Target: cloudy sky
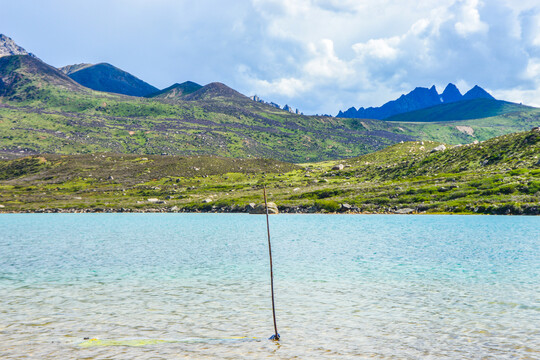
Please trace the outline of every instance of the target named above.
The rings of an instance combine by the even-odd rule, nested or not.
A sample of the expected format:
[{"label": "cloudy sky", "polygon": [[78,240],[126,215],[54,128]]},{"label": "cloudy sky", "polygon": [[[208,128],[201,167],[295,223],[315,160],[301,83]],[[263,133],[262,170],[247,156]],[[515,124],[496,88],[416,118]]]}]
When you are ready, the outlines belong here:
[{"label": "cloudy sky", "polygon": [[297,107],[306,114],[325,113],[334,115],[341,109],[363,106],[378,106],[418,86],[428,87],[435,84],[440,93],[448,82],[453,82],[464,92],[477,83],[498,98],[540,106],[540,6],[537,0],[239,0],[99,0],[87,1],[65,0],[0,0],[1,17],[0,32],[12,38],[20,45],[51,65],[59,67],[67,64],[109,62],[160,88],[188,80],[204,84],[215,81],[222,82],[247,95],[256,94],[266,100]]}]

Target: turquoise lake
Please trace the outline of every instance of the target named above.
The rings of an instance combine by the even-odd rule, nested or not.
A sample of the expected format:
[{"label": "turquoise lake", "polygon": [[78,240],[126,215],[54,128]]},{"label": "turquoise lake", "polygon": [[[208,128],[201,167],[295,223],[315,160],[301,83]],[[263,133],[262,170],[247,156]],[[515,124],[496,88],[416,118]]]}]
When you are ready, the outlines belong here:
[{"label": "turquoise lake", "polygon": [[540,359],[540,217],[478,216],[319,215],[276,215],[270,217],[276,298],[277,325],[282,338],[278,343],[266,339],[273,334],[265,216],[237,214],[0,214],[0,359],[322,359]]}]

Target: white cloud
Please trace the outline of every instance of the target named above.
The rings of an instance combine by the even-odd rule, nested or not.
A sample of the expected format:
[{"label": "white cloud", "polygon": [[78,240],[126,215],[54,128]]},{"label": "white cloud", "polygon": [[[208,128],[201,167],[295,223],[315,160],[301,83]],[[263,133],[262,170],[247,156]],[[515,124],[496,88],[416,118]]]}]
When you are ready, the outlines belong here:
[{"label": "white cloud", "polygon": [[536,58],[529,60],[527,67],[525,71],[525,78],[527,78],[534,79],[540,86],[540,59]]},{"label": "white cloud", "polygon": [[312,58],[304,65],[303,69],[305,74],[310,77],[315,77],[330,78],[336,81],[342,81],[346,77],[351,75],[355,72],[349,68],[348,64],[337,57],[335,53],[332,40],[324,39],[317,44],[311,43],[307,46],[312,56]]},{"label": "white cloud", "polygon": [[[462,92],[466,92],[475,84],[491,89],[498,94],[506,87],[514,88],[521,87],[528,100],[540,85],[533,82],[537,69],[534,54],[526,47],[534,47],[538,32],[534,30],[537,23],[529,15],[529,41],[525,40],[518,31],[523,25],[520,19],[525,8],[512,8],[508,2],[498,1],[484,4],[474,0],[460,0],[429,7],[415,17],[409,16],[409,27],[383,37],[371,37],[364,41],[355,41],[347,48],[326,47],[326,51],[321,50],[315,51],[311,40],[305,51],[308,56],[295,69],[296,78],[303,79],[303,84],[310,84],[303,89],[315,96],[326,99],[333,98],[327,94],[341,94],[341,98],[331,102],[325,101],[327,108],[345,103],[340,109],[345,109],[351,106],[364,106],[379,105],[395,96],[409,91],[416,86],[429,86],[436,84],[457,83]],[[328,46],[340,41],[338,36],[324,40]],[[366,15],[357,15],[356,23],[370,20]],[[303,37],[298,34],[288,35],[292,38]],[[328,83],[328,77],[333,77],[334,83]],[[325,17],[317,19],[321,24],[325,21]],[[376,8],[372,5],[365,5],[372,10]],[[354,27],[349,27],[350,32],[355,32]],[[303,99],[293,99],[307,104]],[[319,108],[314,113],[323,110]],[[387,3],[383,5],[393,7]]]},{"label": "white cloud", "polygon": [[478,0],[465,0],[464,4],[461,8],[461,17],[460,21],[456,22],[455,27],[456,31],[462,36],[467,36],[470,34],[479,32],[483,33],[487,32],[489,26],[485,23],[481,21],[480,16],[478,9],[479,4]]},{"label": "white cloud", "polygon": [[504,99],[511,102],[519,103],[527,105],[536,107],[540,107],[540,89],[531,89],[527,90],[519,89],[503,89],[501,90],[497,90],[491,91],[494,97],[500,99]]},{"label": "white cloud", "polygon": [[391,60],[396,59],[399,51],[397,47],[400,42],[400,37],[393,37],[386,39],[371,39],[365,43],[357,43],[352,46],[353,50],[360,56],[363,57],[368,56],[377,59],[386,59]]}]

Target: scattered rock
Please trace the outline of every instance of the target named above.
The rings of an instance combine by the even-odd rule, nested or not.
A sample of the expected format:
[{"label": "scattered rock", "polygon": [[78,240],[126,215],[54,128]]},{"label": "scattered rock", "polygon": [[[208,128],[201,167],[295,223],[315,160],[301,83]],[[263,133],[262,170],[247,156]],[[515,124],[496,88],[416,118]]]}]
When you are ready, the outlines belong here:
[{"label": "scattered rock", "polygon": [[114,180],[114,177],[112,176],[110,176],[106,179],[110,180]]},{"label": "scattered rock", "polygon": [[0,203],[0,208],[5,208],[5,205],[1,205]]},{"label": "scattered rock", "polygon": [[332,170],[342,170],[344,169],[344,165],[342,164],[337,164],[339,165],[334,165],[336,166],[332,167]]},{"label": "scattered rock", "polygon": [[540,132],[540,127],[534,127],[530,130],[533,132]]},{"label": "scattered rock", "polygon": [[442,144],[432,149],[431,152],[432,153],[446,150],[446,146]]},{"label": "scattered rock", "polygon": [[456,128],[459,131],[465,134],[472,136],[474,135],[474,130],[472,127],[468,126],[457,125]]},{"label": "scattered rock", "polygon": [[202,202],[205,203],[211,203],[213,200],[209,198],[204,199]]}]

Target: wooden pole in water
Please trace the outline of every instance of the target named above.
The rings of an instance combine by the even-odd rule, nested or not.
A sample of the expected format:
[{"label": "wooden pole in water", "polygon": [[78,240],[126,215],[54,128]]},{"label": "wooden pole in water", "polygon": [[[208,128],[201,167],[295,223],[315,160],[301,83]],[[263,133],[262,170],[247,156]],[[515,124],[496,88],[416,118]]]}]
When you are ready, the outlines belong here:
[{"label": "wooden pole in water", "polygon": [[269,338],[271,340],[279,340],[280,338],[277,328],[275,309],[274,295],[273,276],[273,269],[272,256],[270,236],[269,221],[269,215],[267,199],[266,194],[266,188],[267,187],[263,186],[263,191],[265,204],[266,214],[267,229],[268,239],[269,257],[270,261],[270,271],[271,287],[272,305],[273,319],[275,334]]}]

